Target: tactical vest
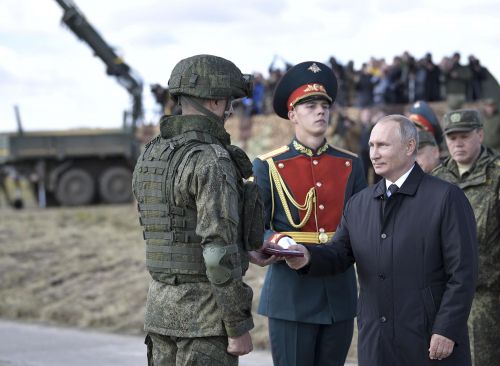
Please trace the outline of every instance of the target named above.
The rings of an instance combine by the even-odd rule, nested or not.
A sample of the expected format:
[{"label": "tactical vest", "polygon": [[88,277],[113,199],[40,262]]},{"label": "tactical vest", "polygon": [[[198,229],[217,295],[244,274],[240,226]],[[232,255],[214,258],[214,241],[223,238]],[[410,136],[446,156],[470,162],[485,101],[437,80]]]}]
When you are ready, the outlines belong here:
[{"label": "tactical vest", "polygon": [[203,249],[200,245],[202,238],[196,235],[197,213],[195,209],[175,206],[174,187],[176,173],[182,170],[182,166],[189,161],[189,155],[196,151],[204,144],[221,144],[217,139],[208,134],[196,131],[189,131],[166,140],[158,136],[147,144],[144,151],[139,158],[134,172],[133,183],[133,190],[138,202],[139,220],[143,230],[143,235],[146,242],[146,266],[151,273],[162,274],[172,274],[207,275],[202,253]]}]

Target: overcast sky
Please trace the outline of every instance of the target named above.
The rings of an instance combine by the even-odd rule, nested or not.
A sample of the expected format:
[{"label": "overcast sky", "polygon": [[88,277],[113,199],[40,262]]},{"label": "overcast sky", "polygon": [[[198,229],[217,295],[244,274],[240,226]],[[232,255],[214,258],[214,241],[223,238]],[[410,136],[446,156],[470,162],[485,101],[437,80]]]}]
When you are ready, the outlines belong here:
[{"label": "overcast sky", "polygon": [[[473,54],[500,80],[500,26],[500,3],[496,0],[416,0],[412,1],[392,0],[248,0],[244,1],[214,0],[123,0],[117,1],[77,0],[76,4],[105,39],[143,79],[148,123],[157,119],[153,115],[154,104],[148,86],[154,82],[166,85],[172,68],[179,59],[202,53],[215,54],[232,60],[243,72],[266,71],[275,54],[293,63],[312,59],[325,62],[333,55],[342,63],[354,59],[356,68],[372,56],[389,59],[407,50],[418,58],[431,51],[437,63],[444,56],[459,50],[465,63],[468,54]],[[17,128],[12,105],[19,105],[24,127],[27,131],[89,127],[120,127],[123,110],[129,107],[129,95],[114,79],[106,75],[103,63],[92,55],[91,49],[60,23],[62,10],[54,0],[0,0],[0,131],[13,131]]]}]

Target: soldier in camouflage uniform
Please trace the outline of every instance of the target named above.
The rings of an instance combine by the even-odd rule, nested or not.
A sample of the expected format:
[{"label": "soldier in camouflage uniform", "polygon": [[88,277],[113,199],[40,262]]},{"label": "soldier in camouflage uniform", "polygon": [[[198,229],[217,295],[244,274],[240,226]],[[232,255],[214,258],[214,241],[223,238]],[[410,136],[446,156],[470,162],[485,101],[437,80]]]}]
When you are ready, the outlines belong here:
[{"label": "soldier in camouflage uniform", "polygon": [[252,289],[241,280],[249,264],[248,251],[260,247],[262,240],[262,206],[258,197],[258,188],[250,182],[243,183],[252,173],[252,165],[245,153],[230,143],[230,137],[224,128],[224,121],[230,113],[232,99],[250,95],[250,82],[232,62],[216,56],[198,55],[180,61],[173,70],[169,82],[169,90],[182,106],[182,116],[163,116],[160,123],[160,135],[147,144],[137,163],[133,177],[133,191],[138,203],[138,208],[146,242],[146,264],[151,276],[145,314],[145,328],[149,363],[156,365],[237,365],[239,356],[252,351],[252,343],[249,331],[254,326],[251,313]]},{"label": "soldier in camouflage uniform", "polygon": [[460,64],[460,54],[457,52],[452,55],[451,64],[442,71],[444,71],[446,92],[446,98],[449,109],[456,109],[462,107],[466,100],[467,85],[472,78],[472,71],[467,67]]},{"label": "soldier in camouflage uniform", "polygon": [[482,145],[483,137],[483,124],[480,114],[475,110],[455,110],[447,113],[444,117],[444,131],[450,155],[441,166],[437,167],[432,173],[450,182],[457,184],[464,192],[472,205],[477,223],[479,254],[479,276],[478,285],[469,321],[471,345],[473,350],[474,364],[478,366],[495,366],[500,365],[500,338],[498,334],[498,324],[500,324],[500,191],[500,156],[492,150]]},{"label": "soldier in camouflage uniform", "polygon": [[483,144],[488,147],[500,151],[500,114],[497,106],[497,102],[492,98],[485,99],[483,103],[484,127],[483,125],[484,133],[484,140]]},{"label": "soldier in camouflage uniform", "polygon": [[432,134],[424,130],[418,130],[418,144],[416,160],[424,172],[429,173],[440,164],[440,155],[439,148],[435,139]]}]

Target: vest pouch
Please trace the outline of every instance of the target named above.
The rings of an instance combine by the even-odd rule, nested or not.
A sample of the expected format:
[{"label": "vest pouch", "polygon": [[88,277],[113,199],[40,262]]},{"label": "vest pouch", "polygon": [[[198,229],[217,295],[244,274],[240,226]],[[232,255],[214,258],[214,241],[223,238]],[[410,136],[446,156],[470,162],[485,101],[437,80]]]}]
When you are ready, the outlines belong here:
[{"label": "vest pouch", "polygon": [[246,251],[252,251],[260,249],[262,247],[263,239],[263,235],[265,227],[264,220],[264,206],[259,191],[258,185],[252,181],[245,181],[243,188],[243,244]]}]

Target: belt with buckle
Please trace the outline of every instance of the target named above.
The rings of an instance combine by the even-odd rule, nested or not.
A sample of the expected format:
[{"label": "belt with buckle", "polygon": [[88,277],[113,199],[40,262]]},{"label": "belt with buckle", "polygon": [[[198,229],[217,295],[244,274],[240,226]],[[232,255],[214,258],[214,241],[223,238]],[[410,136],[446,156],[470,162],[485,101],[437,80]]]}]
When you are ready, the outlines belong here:
[{"label": "belt with buckle", "polygon": [[289,236],[293,239],[298,243],[313,244],[324,244],[331,240],[335,232],[301,232],[279,232],[282,234]]}]

